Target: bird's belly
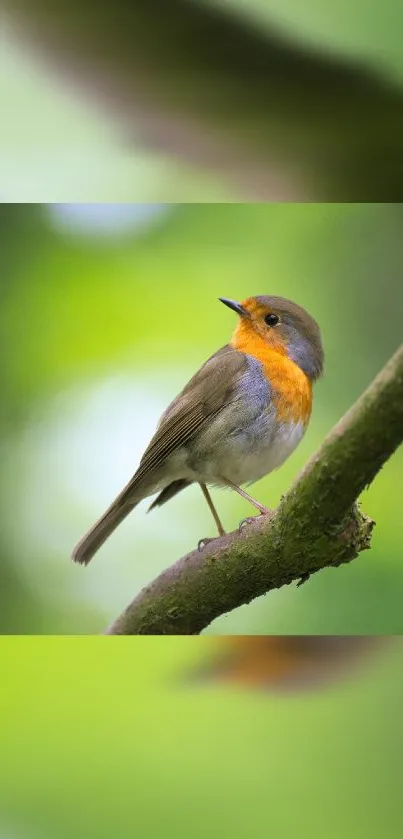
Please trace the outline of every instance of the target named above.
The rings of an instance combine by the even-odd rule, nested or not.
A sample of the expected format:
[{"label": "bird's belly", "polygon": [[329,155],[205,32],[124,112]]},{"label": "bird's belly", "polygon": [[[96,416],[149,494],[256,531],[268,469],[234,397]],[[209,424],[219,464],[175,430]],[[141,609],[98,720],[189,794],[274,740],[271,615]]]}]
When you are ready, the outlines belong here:
[{"label": "bird's belly", "polygon": [[207,483],[222,484],[223,477],[239,485],[255,482],[280,466],[294,450],[304,434],[305,426],[302,422],[281,422],[275,421],[270,411],[265,410],[244,427],[226,435],[225,433],[217,434],[215,445],[202,457],[198,457],[194,465],[199,480]]},{"label": "bird's belly", "polygon": [[183,476],[190,480],[214,484],[222,484],[224,477],[237,485],[255,482],[282,464],[297,446],[304,434],[306,423],[302,420],[279,418],[275,402],[272,397],[270,386],[260,363],[251,357],[248,362],[248,369],[229,404],[216,415],[187,448],[186,472]]},{"label": "bird's belly", "polygon": [[302,423],[292,423],[283,423],[274,433],[270,426],[265,430],[260,422],[258,429],[258,433],[251,438],[249,433],[247,439],[241,435],[233,440],[232,452],[228,451],[227,456],[222,463],[223,475],[236,484],[243,484],[255,482],[280,466],[292,453],[302,438],[305,429]]}]

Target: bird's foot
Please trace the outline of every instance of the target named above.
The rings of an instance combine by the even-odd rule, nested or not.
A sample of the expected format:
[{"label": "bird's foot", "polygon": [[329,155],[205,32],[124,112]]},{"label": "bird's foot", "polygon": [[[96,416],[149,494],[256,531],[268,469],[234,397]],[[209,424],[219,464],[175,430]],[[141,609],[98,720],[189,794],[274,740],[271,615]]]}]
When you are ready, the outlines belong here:
[{"label": "bird's foot", "polygon": [[205,546],[212,542],[216,541],[217,536],[212,538],[202,538],[198,543],[198,551],[201,552]]},{"label": "bird's foot", "polygon": [[257,520],[260,516],[268,514],[271,512],[268,508],[263,507],[259,509],[259,514],[256,516],[247,517],[242,520],[239,525],[238,532],[241,533],[243,528],[246,524],[250,524]]},{"label": "bird's foot", "polygon": [[259,518],[259,516],[250,517],[247,517],[242,520],[239,525],[238,532],[241,533],[245,525],[250,524],[252,524],[255,520]]}]

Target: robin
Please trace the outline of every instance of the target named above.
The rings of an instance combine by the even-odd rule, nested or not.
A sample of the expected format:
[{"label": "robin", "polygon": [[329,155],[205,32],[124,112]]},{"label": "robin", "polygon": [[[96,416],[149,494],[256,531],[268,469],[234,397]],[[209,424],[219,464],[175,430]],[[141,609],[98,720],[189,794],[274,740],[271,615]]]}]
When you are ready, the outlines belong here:
[{"label": "robin", "polygon": [[194,482],[199,483],[221,536],[225,532],[206,485],[230,487],[253,505],[261,515],[270,511],[241,488],[260,479],[281,465],[294,450],[304,435],[311,414],[312,402],[312,383],[322,374],[324,357],[319,327],[313,318],[301,307],[287,299],[271,296],[248,297],[241,303],[225,298],[219,299],[240,317],[231,341],[209,358],[162,415],[157,430],[143,456],[134,476],[103,515],[80,541],[73,552],[73,560],[86,565],[108,537],[142,499],[159,493],[149,509],[161,506]]}]

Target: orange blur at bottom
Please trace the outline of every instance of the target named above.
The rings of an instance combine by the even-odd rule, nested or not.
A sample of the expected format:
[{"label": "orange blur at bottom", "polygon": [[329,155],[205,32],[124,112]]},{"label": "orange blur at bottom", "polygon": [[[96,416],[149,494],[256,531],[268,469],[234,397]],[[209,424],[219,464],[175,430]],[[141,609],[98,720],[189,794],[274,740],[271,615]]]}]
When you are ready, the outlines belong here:
[{"label": "orange blur at bottom", "polygon": [[355,636],[240,636],[216,639],[215,652],[208,661],[194,672],[192,681],[221,683],[248,689],[264,690],[297,691],[324,686],[331,682],[342,680],[347,675],[357,668],[371,651],[385,646],[391,639],[387,637]]}]

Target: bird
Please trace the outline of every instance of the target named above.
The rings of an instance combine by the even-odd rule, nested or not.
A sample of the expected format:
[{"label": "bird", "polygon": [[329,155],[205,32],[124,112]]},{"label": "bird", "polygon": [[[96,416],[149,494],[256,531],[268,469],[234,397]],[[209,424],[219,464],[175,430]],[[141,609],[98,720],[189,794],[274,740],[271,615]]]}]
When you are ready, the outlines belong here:
[{"label": "bird", "polygon": [[226,533],[207,487],[212,486],[232,488],[262,514],[270,513],[269,509],[246,492],[245,488],[281,466],[301,441],[311,416],[313,383],[323,374],[324,353],[320,329],[313,317],[301,306],[283,297],[260,295],[249,297],[242,302],[222,297],[218,300],[236,313],[238,320],[230,341],[207,360],[165,411],[133,477],[101,517],[82,538],[73,551],[72,559],[86,566],[105,541],[141,500],[158,494],[148,510],[161,506],[192,484],[199,483],[221,537]]}]

